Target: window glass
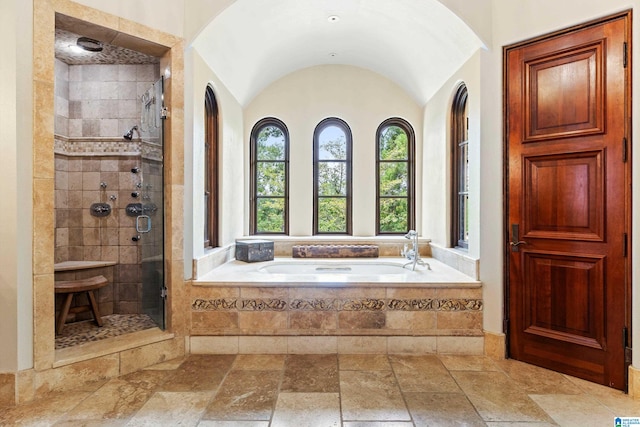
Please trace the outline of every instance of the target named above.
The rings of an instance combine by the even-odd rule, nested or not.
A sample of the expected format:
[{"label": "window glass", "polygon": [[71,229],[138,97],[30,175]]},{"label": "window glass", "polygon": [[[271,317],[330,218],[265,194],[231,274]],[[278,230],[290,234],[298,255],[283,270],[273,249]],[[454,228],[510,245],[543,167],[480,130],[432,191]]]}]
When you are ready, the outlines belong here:
[{"label": "window glass", "polygon": [[463,248],[468,248],[469,238],[468,206],[469,202],[469,179],[468,112],[468,94],[466,86],[461,85],[455,95],[452,107],[452,187],[453,191],[452,198],[452,246]]},{"label": "window glass", "polygon": [[208,86],[205,92],[205,127],[204,150],[204,173],[205,177],[204,184],[204,247],[218,247],[218,144],[218,108],[214,93],[211,87]]},{"label": "window glass", "polygon": [[391,118],[382,123],[378,129],[377,136],[377,172],[376,176],[377,198],[376,222],[377,222],[377,234],[404,234],[414,227],[414,197],[413,188],[414,178],[413,173],[414,167],[413,163],[414,137],[413,131],[409,123],[399,118]]},{"label": "window glass", "polygon": [[351,135],[350,130],[346,123],[336,118],[330,118],[323,121],[317,126],[314,135],[314,234],[334,233],[345,234],[351,234]]},{"label": "window glass", "polygon": [[252,177],[251,188],[251,216],[250,225],[252,234],[288,234],[288,133],[285,124],[274,118],[268,118],[260,121],[254,127],[251,138],[251,173]]}]

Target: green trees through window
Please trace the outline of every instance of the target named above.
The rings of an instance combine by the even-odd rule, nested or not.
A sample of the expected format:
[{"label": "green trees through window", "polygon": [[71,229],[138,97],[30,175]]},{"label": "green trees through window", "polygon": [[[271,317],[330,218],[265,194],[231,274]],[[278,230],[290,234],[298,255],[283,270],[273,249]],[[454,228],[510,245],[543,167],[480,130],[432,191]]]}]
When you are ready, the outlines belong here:
[{"label": "green trees through window", "polygon": [[[313,234],[352,234],[352,137],[350,128],[343,120],[336,118],[328,118],[318,123],[313,136]],[[393,117],[383,122],[378,128],[376,135],[376,234],[404,234],[415,227],[414,156],[415,137],[411,125],[403,119]],[[251,208],[250,229],[252,234],[288,234],[289,190],[289,134],[284,123],[274,118],[265,118],[258,122],[252,130],[250,151],[251,161]]]},{"label": "green trees through window", "polygon": [[287,128],[281,121],[272,118],[262,120],[254,126],[252,133],[251,155],[252,193],[251,197],[252,207],[252,215],[250,223],[252,234],[288,234],[288,159],[289,145]]},{"label": "green trees through window", "polygon": [[322,121],[316,128],[314,135],[314,234],[351,234],[351,132],[346,123],[336,118],[330,118]]},{"label": "green trees through window", "polygon": [[378,234],[394,234],[405,233],[414,227],[414,198],[413,189],[414,185],[413,160],[414,135],[411,127],[405,120],[395,118],[384,121],[378,129],[377,136],[377,212],[376,218]]}]

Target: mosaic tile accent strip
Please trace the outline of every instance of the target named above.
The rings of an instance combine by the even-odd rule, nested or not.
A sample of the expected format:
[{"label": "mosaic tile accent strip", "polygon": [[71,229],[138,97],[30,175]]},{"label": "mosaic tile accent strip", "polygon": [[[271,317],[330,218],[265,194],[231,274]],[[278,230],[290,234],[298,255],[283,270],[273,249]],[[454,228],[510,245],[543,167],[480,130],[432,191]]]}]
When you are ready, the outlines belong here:
[{"label": "mosaic tile accent strip", "polygon": [[71,155],[136,155],[140,154],[141,148],[141,141],[125,141],[120,138],[67,138],[56,135],[54,142],[54,151],[56,154]]},{"label": "mosaic tile accent strip", "polygon": [[421,311],[483,311],[483,301],[479,299],[377,299],[362,298],[364,299],[295,299],[289,302],[279,299],[194,299],[191,306],[193,311],[282,311],[286,310],[297,311]]},{"label": "mosaic tile accent strip", "polygon": [[116,314],[110,315],[102,316],[103,323],[103,327],[98,327],[93,320],[65,324],[62,333],[55,338],[55,349],[67,348],[78,345],[97,341],[122,335],[129,333],[157,327],[155,323],[149,316],[142,314]]},{"label": "mosaic tile accent strip", "polygon": [[65,155],[94,156],[117,155],[125,156],[140,155],[144,158],[158,161],[162,161],[162,147],[158,144],[154,142],[142,141],[125,141],[119,138],[68,138],[58,135],[54,136],[54,153]]}]

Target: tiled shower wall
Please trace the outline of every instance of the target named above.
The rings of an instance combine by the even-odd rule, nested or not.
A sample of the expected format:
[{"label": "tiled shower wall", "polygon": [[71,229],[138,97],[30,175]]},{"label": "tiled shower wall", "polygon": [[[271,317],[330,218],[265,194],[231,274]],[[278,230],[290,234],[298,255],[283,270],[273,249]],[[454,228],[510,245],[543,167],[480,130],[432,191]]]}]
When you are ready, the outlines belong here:
[{"label": "tiled shower wall", "polygon": [[71,138],[101,137],[122,139],[123,134],[140,122],[141,109],[139,100],[141,95],[159,78],[159,66],[155,64],[127,65],[68,65],[56,59],[55,68],[56,75],[55,134]]},{"label": "tiled shower wall", "polygon": [[[134,218],[126,215],[125,207],[129,203],[141,203],[141,197],[131,197],[141,176],[131,172],[132,167],[141,167],[140,142],[134,132],[134,141],[127,141],[121,136],[140,121],[140,95],[159,77],[158,65],[68,65],[56,59],[55,110],[55,209],[56,221],[55,262],[72,261],[112,261],[117,263],[113,268],[113,281],[109,286],[101,289],[98,295],[102,313],[141,313],[141,252],[139,243],[131,240],[136,235]],[[88,207],[97,202],[109,203],[112,208],[111,214],[103,218],[92,216]],[[56,273],[56,280],[69,280],[73,273]],[[106,188],[100,186],[105,182]]]},{"label": "tiled shower wall", "polygon": [[[140,261],[140,248],[137,242],[132,241],[132,237],[136,235],[134,218],[126,215],[125,206],[137,201],[130,196],[139,177],[130,171],[141,164],[138,157],[113,156],[85,157],[55,154],[56,172],[55,190],[56,209],[55,261],[112,261],[117,263],[113,273],[113,296],[109,295],[110,291],[109,286],[100,291],[99,296],[101,307],[113,300],[113,313],[140,313],[139,296],[141,290]],[[112,210],[110,216],[99,218],[90,214],[91,203],[104,202],[111,204]],[[57,279],[62,280],[70,279],[67,273],[59,273]],[[100,182],[107,183],[106,189],[101,189]],[[111,200],[110,196],[116,196],[115,200]]]}]

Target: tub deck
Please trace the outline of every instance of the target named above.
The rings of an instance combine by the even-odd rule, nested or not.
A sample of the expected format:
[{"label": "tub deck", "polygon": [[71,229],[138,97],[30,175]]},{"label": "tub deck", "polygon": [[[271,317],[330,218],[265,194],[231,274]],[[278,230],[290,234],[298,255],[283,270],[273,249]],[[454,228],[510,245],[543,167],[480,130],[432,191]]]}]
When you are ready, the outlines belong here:
[{"label": "tub deck", "polygon": [[[193,282],[195,286],[290,287],[416,287],[443,288],[481,288],[480,282],[433,258],[423,258],[429,263],[431,270],[417,265],[415,271],[411,271],[410,267],[404,269],[398,268],[407,263],[407,259],[396,257],[384,257],[372,259],[303,259],[286,257],[266,262],[247,263],[235,260],[226,263]],[[394,273],[368,273],[360,274],[337,271],[329,269],[315,273],[271,273],[264,271],[265,266],[289,264],[317,264],[323,266],[371,265],[372,272],[378,264],[399,266]]]}]

